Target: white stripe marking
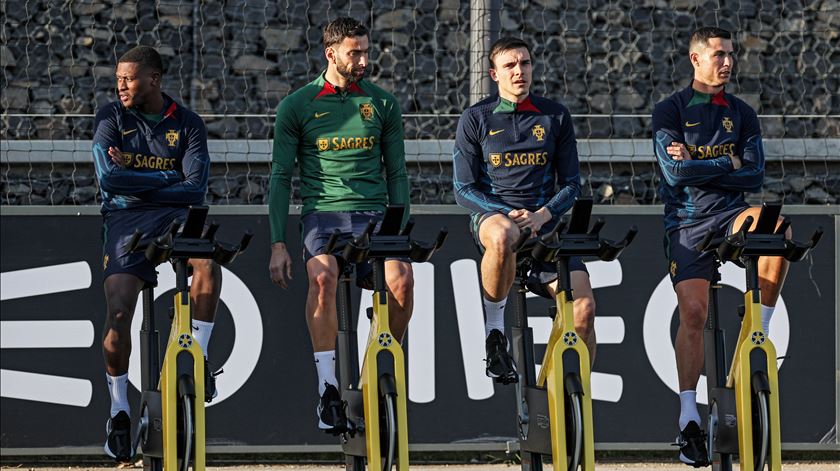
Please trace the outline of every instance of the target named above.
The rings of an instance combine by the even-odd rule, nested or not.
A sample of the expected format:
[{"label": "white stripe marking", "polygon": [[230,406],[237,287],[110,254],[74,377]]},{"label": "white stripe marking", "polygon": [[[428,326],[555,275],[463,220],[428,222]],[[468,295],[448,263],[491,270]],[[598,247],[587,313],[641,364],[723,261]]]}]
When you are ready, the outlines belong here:
[{"label": "white stripe marking", "polygon": [[93,345],[94,337],[94,327],[91,321],[84,320],[73,320],[69,321],[0,321],[0,348],[4,349],[19,348],[89,348]]},{"label": "white stripe marking", "polygon": [[68,291],[86,289],[91,286],[91,271],[88,263],[83,261],[7,272],[0,274],[0,300],[4,301],[13,299],[51,294]]},{"label": "white stripe marking", "polygon": [[0,397],[43,402],[80,407],[87,407],[92,397],[92,384],[90,380],[10,370],[0,369]]}]

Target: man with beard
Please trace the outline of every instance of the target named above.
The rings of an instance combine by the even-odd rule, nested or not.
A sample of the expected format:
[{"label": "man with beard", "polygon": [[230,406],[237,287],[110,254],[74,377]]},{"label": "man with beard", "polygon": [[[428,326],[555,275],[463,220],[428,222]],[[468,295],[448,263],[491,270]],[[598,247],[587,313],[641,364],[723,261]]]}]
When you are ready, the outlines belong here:
[{"label": "man with beard", "polygon": [[[341,432],[347,424],[335,374],[335,344],[337,333],[336,295],[339,267],[334,254],[325,253],[326,242],[337,228],[347,240],[362,232],[371,218],[381,218],[388,204],[406,205],[404,224],[408,216],[409,195],[400,107],[395,97],[362,78],[369,64],[369,40],[367,27],[352,18],[342,17],[328,23],[322,32],[328,69],[314,80],[284,99],[279,105],[276,116],[269,207],[271,242],[270,275],[274,283],[285,289],[291,277],[292,262],[286,247],[286,229],[292,173],[296,158],[300,169],[300,193],[303,203],[300,227],[304,248],[303,253],[309,285],[306,303],[306,317],[314,352],[320,398],[317,408],[320,429],[330,432]],[[391,329],[398,340],[403,337],[412,311],[413,301],[413,275],[410,263],[402,260],[387,260],[385,273],[389,294]],[[356,266],[358,280],[365,280],[372,270],[368,264]]]},{"label": "man with beard", "polygon": [[[715,27],[701,27],[692,34],[689,43],[689,57],[694,69],[692,84],[657,104],[652,117],[655,153],[662,172],[659,193],[665,205],[665,245],[671,279],[678,301],[680,322],[675,341],[680,403],[679,430],[680,461],[695,467],[709,466],[705,435],[696,403],[696,387],[704,364],[703,331],[708,309],[708,291],[714,268],[713,253],[699,253],[695,249],[710,228],[718,231],[715,237],[737,230],[749,215],[756,219],[761,209],[745,203],[744,192],[760,192],[764,175],[764,155],[759,123],[755,111],[743,101],[724,91],[735,63],[731,32]],[[770,320],[787,271],[788,262],[780,257],[760,257],[758,265],[763,330],[769,334]]]}]

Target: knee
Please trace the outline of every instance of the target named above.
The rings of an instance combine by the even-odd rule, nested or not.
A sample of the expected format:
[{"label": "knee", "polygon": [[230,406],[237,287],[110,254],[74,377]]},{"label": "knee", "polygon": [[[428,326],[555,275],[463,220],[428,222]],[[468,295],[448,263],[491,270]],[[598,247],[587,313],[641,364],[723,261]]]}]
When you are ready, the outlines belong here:
[{"label": "knee", "polygon": [[707,313],[707,306],[703,303],[697,300],[685,301],[680,307],[680,327],[692,331],[703,331]]},{"label": "knee", "polygon": [[336,291],[338,275],[330,270],[316,270],[318,271],[309,274],[309,290],[318,294],[319,297],[334,295]]},{"label": "knee", "polygon": [[518,233],[514,227],[508,227],[500,226],[495,230],[488,234],[486,239],[485,250],[500,255],[511,253],[511,246],[518,237]]},{"label": "knee", "polygon": [[406,263],[400,263],[395,266],[394,272],[390,273],[387,282],[389,290],[396,300],[401,304],[412,297],[414,288],[413,271],[410,265]]},{"label": "knee", "polygon": [[221,280],[221,267],[210,259],[193,259],[189,261],[193,271],[193,283],[203,286],[212,286]]},{"label": "knee", "polygon": [[131,322],[133,316],[129,305],[120,303],[110,307],[107,315],[106,324],[106,331],[111,330],[117,331],[118,334],[128,334],[130,330]]}]

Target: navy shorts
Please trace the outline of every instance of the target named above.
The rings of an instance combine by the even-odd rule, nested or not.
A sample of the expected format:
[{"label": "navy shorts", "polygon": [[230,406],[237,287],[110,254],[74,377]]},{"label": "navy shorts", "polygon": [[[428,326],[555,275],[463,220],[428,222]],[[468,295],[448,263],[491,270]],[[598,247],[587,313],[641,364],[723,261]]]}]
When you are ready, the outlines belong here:
[{"label": "navy shorts", "polygon": [[703,279],[711,282],[715,267],[714,252],[698,252],[695,247],[701,242],[710,228],[714,228],[716,232],[714,237],[721,237],[731,232],[734,219],[748,207],[731,210],[711,217],[704,218],[700,223],[687,227],[677,229],[666,234],[664,241],[670,277],[673,285],[688,279]]},{"label": "navy shorts", "polygon": [[126,273],[134,275],[148,283],[156,283],[157,275],[154,265],[146,259],[142,251],[129,253],[127,245],[137,228],[142,232],[144,240],[153,238],[162,235],[169,229],[171,222],[177,218],[185,218],[189,208],[157,208],[153,209],[141,209],[112,211],[103,216],[103,266],[104,278],[116,273]]},{"label": "navy shorts", "polygon": [[[556,265],[551,262],[540,262],[530,271],[528,283],[529,289],[537,294],[548,297],[546,292],[544,292],[544,285],[552,282],[557,279]],[[470,228],[474,241],[482,254],[484,253],[484,248],[481,243],[479,237],[479,226],[490,216],[498,213],[476,213],[471,215],[471,221]],[[581,257],[571,257],[569,263],[570,272],[577,271],[582,271],[588,274],[588,271]],[[550,231],[554,226],[550,224],[545,224],[538,234],[541,235]]]},{"label": "navy shorts", "polygon": [[[303,258],[305,262],[317,255],[324,254],[327,243],[337,228],[341,234],[339,241],[349,241],[363,232],[371,219],[376,220],[378,224],[374,232],[378,231],[384,213],[377,211],[349,211],[347,212],[315,212],[304,215],[301,219],[300,225],[303,244]],[[357,282],[364,280],[371,274],[373,268],[370,262],[355,264]],[[408,258],[399,258],[398,260],[411,263]],[[338,256],[338,251],[332,254]],[[367,283],[362,285],[367,287]]]}]

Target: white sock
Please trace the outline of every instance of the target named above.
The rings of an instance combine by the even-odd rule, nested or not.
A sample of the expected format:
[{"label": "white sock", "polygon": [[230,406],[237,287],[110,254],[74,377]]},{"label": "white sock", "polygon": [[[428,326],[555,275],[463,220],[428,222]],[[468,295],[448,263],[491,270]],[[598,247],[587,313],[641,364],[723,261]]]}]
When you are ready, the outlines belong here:
[{"label": "white sock", "polygon": [[337,387],[338,387],[337,380],[335,374],[335,350],[328,350],[330,351],[314,352],[314,356],[318,375],[318,385],[319,395],[323,395],[326,388],[325,382]]},{"label": "white sock", "polygon": [[111,376],[106,373],[106,379],[111,400],[111,406],[110,413],[111,417],[116,416],[118,412],[123,411],[130,415],[130,409],[127,396],[128,373],[118,376]]},{"label": "white sock", "polygon": [[504,334],[504,310],[506,303],[506,297],[496,303],[485,298],[483,298],[483,302],[485,309],[486,316],[485,331],[485,337],[489,336],[490,332],[494,329],[498,330]]},{"label": "white sock", "polygon": [[699,427],[701,424],[701,419],[697,408],[696,397],[696,390],[687,390],[679,392],[680,402],[680,411],[679,424],[680,430],[683,430],[690,421],[695,421]]},{"label": "white sock", "polygon": [[214,324],[213,322],[208,322],[193,319],[192,324],[192,333],[201,348],[205,358],[208,358],[208,353],[209,343]]},{"label": "white sock", "polygon": [[776,306],[769,306],[761,305],[761,317],[762,327],[766,335],[769,336],[770,331],[769,326]]}]

